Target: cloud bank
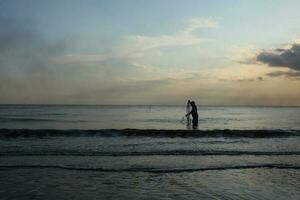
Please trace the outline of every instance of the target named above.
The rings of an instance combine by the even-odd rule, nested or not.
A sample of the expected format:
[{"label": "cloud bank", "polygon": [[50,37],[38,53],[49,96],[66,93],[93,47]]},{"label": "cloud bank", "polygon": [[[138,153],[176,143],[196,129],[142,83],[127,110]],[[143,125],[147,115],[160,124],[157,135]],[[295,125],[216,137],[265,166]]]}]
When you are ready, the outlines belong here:
[{"label": "cloud bank", "polygon": [[296,78],[300,77],[300,71],[288,70],[290,71],[276,71],[265,74],[270,77],[285,77],[292,78]]},{"label": "cloud bank", "polygon": [[272,67],[285,67],[293,70],[300,71],[300,44],[298,43],[293,43],[295,44],[291,44],[288,48],[281,49],[277,49],[265,50],[258,54],[256,58],[258,62],[266,64]]},{"label": "cloud bank", "polygon": [[280,70],[269,72],[264,75],[271,77],[284,77],[292,79],[299,79],[300,75],[300,38],[293,43],[286,46],[282,48],[278,48],[255,51],[255,50],[246,49],[246,50],[242,49],[242,50],[238,49],[237,57],[236,62],[244,64],[266,65],[272,68],[281,68]]}]

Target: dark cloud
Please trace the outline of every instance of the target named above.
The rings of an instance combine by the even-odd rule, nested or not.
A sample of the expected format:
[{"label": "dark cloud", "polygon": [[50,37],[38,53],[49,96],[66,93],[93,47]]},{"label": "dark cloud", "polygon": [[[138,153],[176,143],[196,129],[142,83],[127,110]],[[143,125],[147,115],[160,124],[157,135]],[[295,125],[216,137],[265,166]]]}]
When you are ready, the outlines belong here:
[{"label": "dark cloud", "polygon": [[263,77],[257,77],[258,82],[259,81],[263,81]]},{"label": "dark cloud", "polygon": [[300,77],[300,71],[297,71],[292,70],[288,71],[277,71],[271,72],[265,75],[272,77],[288,77],[293,78],[293,77],[295,78]]},{"label": "dark cloud", "polygon": [[264,51],[257,55],[256,59],[257,61],[268,65],[274,67],[286,67],[295,70],[300,71],[300,44],[291,44],[291,48],[287,49],[276,49],[272,50]]},{"label": "dark cloud", "polygon": [[237,82],[253,82],[262,81],[264,80],[263,77],[259,77],[255,78],[244,78],[230,79],[218,79],[219,81],[230,82],[234,81]]}]

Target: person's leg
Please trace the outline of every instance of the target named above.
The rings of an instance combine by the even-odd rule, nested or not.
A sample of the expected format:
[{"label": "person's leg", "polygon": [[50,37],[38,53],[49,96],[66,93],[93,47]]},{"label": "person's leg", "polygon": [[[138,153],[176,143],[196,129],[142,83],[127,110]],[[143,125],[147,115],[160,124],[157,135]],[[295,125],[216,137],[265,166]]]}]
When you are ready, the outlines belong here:
[{"label": "person's leg", "polygon": [[198,116],[193,116],[193,122],[192,120],[193,126],[193,128],[197,128],[198,124]]}]

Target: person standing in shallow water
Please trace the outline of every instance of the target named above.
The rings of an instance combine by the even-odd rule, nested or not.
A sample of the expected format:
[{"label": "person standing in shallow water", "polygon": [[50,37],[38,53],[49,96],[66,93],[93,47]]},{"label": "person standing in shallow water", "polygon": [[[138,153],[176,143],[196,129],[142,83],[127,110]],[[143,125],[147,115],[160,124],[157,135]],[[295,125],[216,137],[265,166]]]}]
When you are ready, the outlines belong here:
[{"label": "person standing in shallow water", "polygon": [[191,114],[193,118],[192,120],[192,124],[194,129],[198,127],[198,116],[197,107],[194,101],[190,101],[190,99],[188,102],[191,106],[192,108],[190,112],[185,115],[187,116]]}]

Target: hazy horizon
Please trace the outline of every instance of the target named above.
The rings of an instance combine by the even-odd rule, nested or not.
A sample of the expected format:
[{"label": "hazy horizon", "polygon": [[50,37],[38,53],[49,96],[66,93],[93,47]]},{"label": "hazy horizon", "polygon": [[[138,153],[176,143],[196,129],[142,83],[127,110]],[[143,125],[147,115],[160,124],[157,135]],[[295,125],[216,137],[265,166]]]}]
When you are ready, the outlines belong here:
[{"label": "hazy horizon", "polygon": [[[0,106],[177,106],[175,107],[180,106],[185,107],[187,103],[183,102],[182,104],[67,104],[59,103],[47,104],[39,103],[41,104],[21,103],[16,103],[18,104],[10,103],[1,103]],[[204,107],[300,107],[299,105],[228,105],[210,105],[200,104],[196,104],[197,106]]]},{"label": "hazy horizon", "polygon": [[162,1],[130,0],[119,1],[73,0],[30,0],[26,1],[8,0],[0,0],[0,104],[121,105],[184,105],[187,99],[194,99],[198,105],[209,106],[300,106],[300,28],[298,20],[300,16],[298,10],[300,2],[295,0],[288,1],[272,0],[237,1],[229,0],[220,2],[216,0],[209,1],[187,0]]}]

